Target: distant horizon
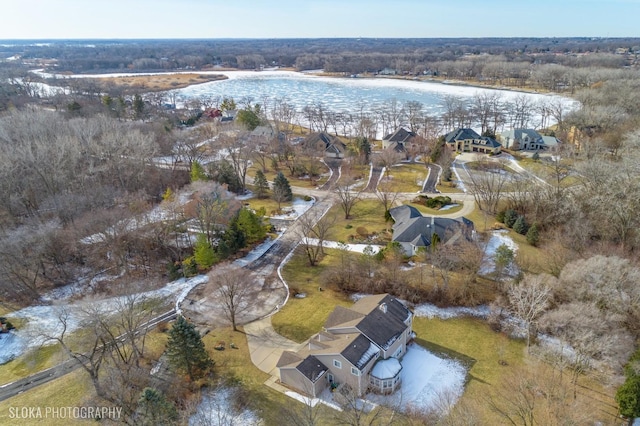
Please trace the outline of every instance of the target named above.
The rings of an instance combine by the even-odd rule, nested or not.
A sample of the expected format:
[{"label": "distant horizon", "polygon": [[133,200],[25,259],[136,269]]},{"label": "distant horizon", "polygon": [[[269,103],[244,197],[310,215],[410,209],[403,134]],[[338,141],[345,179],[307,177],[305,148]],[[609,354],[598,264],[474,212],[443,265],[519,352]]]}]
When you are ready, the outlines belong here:
[{"label": "distant horizon", "polygon": [[212,0],[67,0],[24,2],[0,0],[0,9],[5,17],[0,28],[0,40],[116,40],[193,39],[263,39],[390,38],[402,39],[421,38],[632,38],[640,36],[636,19],[640,14],[640,0],[538,0],[534,5],[510,0],[451,0],[444,2],[433,0],[398,0],[392,3],[380,0],[277,0],[270,2],[251,0],[235,3]]},{"label": "distant horizon", "polygon": [[602,40],[610,40],[623,39],[640,40],[640,35],[636,36],[502,36],[498,37],[494,36],[479,36],[441,37],[437,36],[429,37],[167,37],[142,37],[124,38],[120,37],[88,38],[52,38],[0,38],[0,42],[5,41],[19,42],[50,41],[180,41],[184,40],[191,41],[228,40],[236,41],[251,40],[357,40],[359,39],[368,40],[437,40],[441,39],[448,40],[517,39],[556,39],[560,40],[577,39]]}]

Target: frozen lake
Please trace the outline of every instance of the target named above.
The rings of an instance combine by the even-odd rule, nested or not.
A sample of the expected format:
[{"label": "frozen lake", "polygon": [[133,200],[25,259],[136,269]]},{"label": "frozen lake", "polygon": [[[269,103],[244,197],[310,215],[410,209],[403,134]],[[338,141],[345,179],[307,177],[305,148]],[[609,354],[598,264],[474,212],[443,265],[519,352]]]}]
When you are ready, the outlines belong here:
[{"label": "frozen lake", "polygon": [[383,108],[388,108],[391,101],[395,99],[401,104],[408,101],[417,101],[423,103],[425,113],[438,114],[443,113],[445,100],[449,95],[469,100],[478,93],[499,93],[505,103],[519,96],[525,96],[535,103],[558,98],[570,103],[575,101],[555,95],[517,92],[509,90],[498,90],[422,81],[385,78],[343,78],[315,76],[310,74],[286,71],[228,71],[218,73],[228,76],[228,80],[210,82],[175,90],[176,98],[183,101],[199,97],[230,97],[237,101],[249,99],[256,103],[262,103],[266,100],[285,99],[299,111],[305,106],[321,104],[329,111],[357,113],[361,111],[370,112]]}]

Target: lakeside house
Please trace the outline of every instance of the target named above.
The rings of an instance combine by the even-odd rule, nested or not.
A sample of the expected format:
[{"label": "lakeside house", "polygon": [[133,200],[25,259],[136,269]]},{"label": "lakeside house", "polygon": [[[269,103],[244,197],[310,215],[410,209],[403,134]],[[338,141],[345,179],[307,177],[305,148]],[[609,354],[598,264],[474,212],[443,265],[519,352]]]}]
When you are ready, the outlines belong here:
[{"label": "lakeside house", "polygon": [[425,249],[431,246],[435,240],[445,244],[453,244],[463,238],[468,240],[471,239],[474,228],[473,222],[463,217],[454,219],[431,216],[423,216],[419,210],[412,206],[406,205],[391,208],[389,212],[394,222],[392,228],[393,232],[392,241],[397,242],[401,245],[407,256],[412,256],[417,254],[420,249]]},{"label": "lakeside house", "polygon": [[481,136],[471,128],[460,128],[445,135],[445,142],[457,152],[468,152],[490,154],[494,155],[500,153],[501,149],[500,143],[494,139],[489,137]]},{"label": "lakeside house", "polygon": [[345,157],[346,151],[346,144],[339,138],[326,132],[314,132],[309,135],[299,144],[305,149],[317,152],[322,152],[325,157],[330,158],[336,158],[341,159]]},{"label": "lakeside house", "polygon": [[349,308],[338,306],[329,316],[322,331],[311,337],[305,345],[298,352],[284,351],[277,364],[281,383],[301,393],[317,398],[328,386],[333,390],[346,385],[359,396],[371,391],[384,394],[393,392],[400,387],[401,360],[407,349],[407,345],[413,336],[412,327],[413,315],[405,305],[397,299],[387,294],[365,296]]},{"label": "lakeside house", "polygon": [[404,128],[405,127],[400,127],[393,132],[383,137],[382,144],[383,149],[392,149],[398,152],[406,152],[408,148],[426,144],[425,140],[414,132]]},{"label": "lakeside house", "polygon": [[552,150],[556,148],[559,142],[558,139],[552,136],[543,136],[533,129],[514,129],[502,132],[500,136],[502,146],[506,149],[517,150],[529,150],[533,151],[542,150]]}]

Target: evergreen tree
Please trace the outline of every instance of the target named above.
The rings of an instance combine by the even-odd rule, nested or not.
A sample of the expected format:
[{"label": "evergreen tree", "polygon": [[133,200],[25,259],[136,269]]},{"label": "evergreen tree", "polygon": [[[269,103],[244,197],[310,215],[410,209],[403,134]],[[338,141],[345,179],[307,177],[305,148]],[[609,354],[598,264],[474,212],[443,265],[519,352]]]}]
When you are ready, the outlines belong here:
[{"label": "evergreen tree", "polygon": [[214,364],[206,351],[200,335],[193,324],[189,322],[182,316],[178,316],[169,333],[169,339],[167,343],[167,356],[172,367],[177,371],[186,372],[191,380],[204,376]]},{"label": "evergreen tree", "polygon": [[504,218],[504,222],[509,228],[513,227],[513,226],[516,221],[518,217],[517,213],[513,210],[509,209],[505,211]]},{"label": "evergreen tree", "polygon": [[215,262],[215,253],[208,240],[205,234],[200,233],[197,237],[194,249],[194,257],[197,265],[199,269],[207,269],[211,267]]},{"label": "evergreen tree", "polygon": [[142,119],[143,117],[144,109],[145,105],[143,100],[141,96],[139,94],[135,94],[137,95],[134,95],[133,106],[134,115],[136,119]]},{"label": "evergreen tree", "polygon": [[154,388],[147,387],[142,392],[138,402],[138,407],[136,411],[136,423],[144,426],[167,425],[172,425],[176,423],[178,419],[178,413],[174,404],[167,400],[163,394]]},{"label": "evergreen tree", "polygon": [[534,223],[529,229],[526,234],[526,236],[527,242],[533,246],[537,246],[537,245],[539,241],[539,233],[537,224]]},{"label": "evergreen tree", "polygon": [[192,161],[190,172],[191,182],[193,182],[201,180],[206,180],[207,178],[206,173],[204,169],[201,164],[197,161]]},{"label": "evergreen tree", "polygon": [[239,209],[236,222],[237,220],[238,229],[243,232],[247,244],[251,244],[263,240],[266,236],[267,230],[262,221],[261,217],[246,208]]},{"label": "evergreen tree", "polygon": [[278,172],[274,180],[273,185],[273,196],[274,200],[278,203],[278,209],[280,209],[282,202],[291,201],[293,197],[291,188],[288,180],[282,172]]},{"label": "evergreen tree", "polygon": [[640,417],[640,375],[631,374],[633,375],[628,375],[626,380],[620,388],[616,391],[615,399],[619,406],[620,412],[623,416],[630,418]]},{"label": "evergreen tree", "polygon": [[240,193],[242,190],[242,185],[232,165],[229,161],[225,160],[221,160],[214,163],[210,171],[212,172],[213,179],[214,179],[221,184],[226,184],[229,191],[236,193]]},{"label": "evergreen tree", "polygon": [[245,234],[239,225],[238,220],[238,214],[232,220],[229,225],[223,236],[223,241],[225,242],[228,252],[227,256],[235,253],[242,248],[246,247],[246,238]]},{"label": "evergreen tree", "polygon": [[520,215],[517,219],[513,225],[513,230],[519,234],[523,235],[527,234],[528,226],[524,217],[524,216]]},{"label": "evergreen tree", "polygon": [[367,137],[361,137],[356,140],[358,152],[362,158],[362,162],[365,164],[369,164],[371,152],[372,151],[370,142],[369,142]]},{"label": "evergreen tree", "polygon": [[258,198],[266,198],[269,187],[268,182],[262,170],[257,170],[254,181],[254,189],[255,193]]}]

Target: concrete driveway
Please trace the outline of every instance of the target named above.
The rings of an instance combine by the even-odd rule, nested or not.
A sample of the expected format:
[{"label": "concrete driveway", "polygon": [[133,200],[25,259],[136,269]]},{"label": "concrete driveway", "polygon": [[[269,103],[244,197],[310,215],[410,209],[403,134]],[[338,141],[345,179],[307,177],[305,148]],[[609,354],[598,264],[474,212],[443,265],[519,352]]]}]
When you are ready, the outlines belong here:
[{"label": "concrete driveway", "polygon": [[252,362],[261,370],[274,376],[279,376],[276,364],[284,350],[296,351],[304,345],[292,341],[276,333],[272,326],[270,316],[245,325],[244,330],[247,338],[250,355]]}]

